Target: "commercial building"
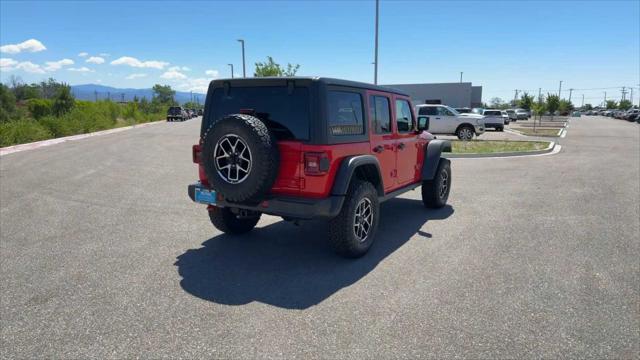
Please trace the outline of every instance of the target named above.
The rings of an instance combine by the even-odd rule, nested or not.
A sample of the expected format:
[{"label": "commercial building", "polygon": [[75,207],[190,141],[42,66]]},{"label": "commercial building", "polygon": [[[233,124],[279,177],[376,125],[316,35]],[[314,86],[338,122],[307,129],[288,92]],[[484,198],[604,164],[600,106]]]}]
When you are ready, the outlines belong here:
[{"label": "commercial building", "polygon": [[456,108],[466,107],[470,108],[482,106],[482,86],[473,86],[471,82],[464,82],[460,83],[438,83],[406,84],[389,84],[385,86],[402,90],[410,95],[414,104],[444,104]]}]

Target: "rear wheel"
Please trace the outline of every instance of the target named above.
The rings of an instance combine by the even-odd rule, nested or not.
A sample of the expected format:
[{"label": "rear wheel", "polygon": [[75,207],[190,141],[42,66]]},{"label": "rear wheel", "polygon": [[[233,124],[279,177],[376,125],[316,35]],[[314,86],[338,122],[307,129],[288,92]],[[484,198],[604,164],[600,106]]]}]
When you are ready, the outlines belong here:
[{"label": "rear wheel", "polygon": [[474,131],[473,127],[466,125],[464,125],[459,128],[456,133],[457,137],[461,140],[470,140],[472,139],[474,135]]},{"label": "rear wheel", "polygon": [[450,160],[441,158],[433,180],[424,180],[421,188],[423,204],[429,208],[440,208],[446,205],[450,191],[451,185],[451,175]]},{"label": "rear wheel", "polygon": [[251,231],[259,221],[261,214],[256,212],[255,216],[247,216],[247,214],[234,214],[230,208],[211,207],[209,210],[209,216],[212,223],[218,230],[228,234],[242,234]]},{"label": "rear wheel", "polygon": [[369,249],[373,243],[377,231],[379,216],[379,204],[377,191],[373,185],[369,182],[355,180],[351,185],[341,210],[337,216],[329,221],[329,238],[332,246],[337,253],[345,257],[356,258],[365,254]]},{"label": "rear wheel", "polygon": [[500,127],[496,127],[496,129],[499,133],[500,132],[504,131],[504,127],[502,126],[498,126]]}]

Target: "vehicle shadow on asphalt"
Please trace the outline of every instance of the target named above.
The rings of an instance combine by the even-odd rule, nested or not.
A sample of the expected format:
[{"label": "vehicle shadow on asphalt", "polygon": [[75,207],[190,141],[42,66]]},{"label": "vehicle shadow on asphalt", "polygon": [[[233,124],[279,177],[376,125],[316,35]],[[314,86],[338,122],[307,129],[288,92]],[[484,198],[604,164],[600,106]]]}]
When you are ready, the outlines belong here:
[{"label": "vehicle shadow on asphalt", "polygon": [[307,222],[298,227],[284,221],[268,225],[241,236],[220,235],[205,241],[203,247],[189,250],[177,257],[176,265],[182,279],[180,284],[185,291],[196,297],[221,304],[240,305],[256,301],[288,309],[305,309],[321,302],[343,288],[353,284],[373,270],[380,262],[403,245],[416,234],[428,240],[432,235],[419,229],[427,222],[446,219],[454,213],[454,209],[449,205],[437,210],[425,209],[419,200],[396,198],[382,204],[378,237],[370,250],[364,257],[357,259],[344,259],[334,254],[328,244],[326,223],[317,221]]}]

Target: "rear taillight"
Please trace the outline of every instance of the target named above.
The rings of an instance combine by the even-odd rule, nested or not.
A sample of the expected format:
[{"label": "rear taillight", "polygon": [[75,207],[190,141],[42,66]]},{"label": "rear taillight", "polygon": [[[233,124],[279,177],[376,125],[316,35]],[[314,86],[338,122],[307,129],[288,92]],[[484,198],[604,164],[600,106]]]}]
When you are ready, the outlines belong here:
[{"label": "rear taillight", "polygon": [[306,175],[321,175],[326,174],[329,169],[329,159],[327,154],[323,152],[306,152],[304,155],[304,169]]},{"label": "rear taillight", "polygon": [[198,145],[193,145],[192,150],[192,159],[194,163],[199,164],[200,164],[201,160],[201,145],[197,144]]}]

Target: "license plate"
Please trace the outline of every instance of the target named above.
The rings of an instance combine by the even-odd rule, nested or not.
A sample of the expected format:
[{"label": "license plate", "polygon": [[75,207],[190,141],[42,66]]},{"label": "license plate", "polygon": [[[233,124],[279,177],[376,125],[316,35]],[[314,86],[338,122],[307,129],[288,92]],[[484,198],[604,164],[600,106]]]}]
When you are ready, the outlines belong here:
[{"label": "license plate", "polygon": [[209,204],[213,205],[216,204],[216,192],[213,190],[204,189],[195,187],[195,201],[201,203]]}]

